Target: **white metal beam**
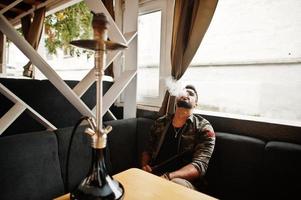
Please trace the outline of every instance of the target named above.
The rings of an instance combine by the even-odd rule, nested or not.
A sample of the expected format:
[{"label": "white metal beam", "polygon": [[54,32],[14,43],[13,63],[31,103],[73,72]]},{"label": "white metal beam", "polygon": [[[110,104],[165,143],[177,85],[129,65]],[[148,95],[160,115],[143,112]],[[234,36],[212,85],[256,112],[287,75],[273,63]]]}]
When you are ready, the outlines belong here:
[{"label": "white metal beam", "polygon": [[95,68],[93,67],[83,79],[78,83],[77,84],[73,89],[74,92],[80,97],[88,90],[95,81]]},{"label": "white metal beam", "polygon": [[[111,87],[106,93],[103,98],[102,116],[108,111],[110,107],[115,101],[135,76],[137,72],[136,70],[130,70],[122,73],[122,74],[115,82]],[[92,110],[95,111],[95,108]]]},{"label": "white metal beam", "polygon": [[111,116],[113,120],[117,120],[117,119],[113,113],[109,110],[107,111],[110,116]]},{"label": "white metal beam", "polygon": [[126,44],[128,45],[132,42],[133,38],[134,40],[137,35],[137,31],[131,31],[133,32],[128,32],[124,34],[124,36],[126,40],[127,43]]},{"label": "white metal beam", "polygon": [[0,30],[0,74],[6,74],[6,54],[7,56],[6,47],[6,37]]},{"label": "white metal beam", "polygon": [[[95,81],[95,73],[94,75],[95,68],[92,68],[88,73],[73,89],[73,90],[77,95],[81,97],[91,86]],[[106,65],[104,69],[104,70],[120,55],[122,51],[109,51],[108,56],[107,54]]]},{"label": "white metal beam", "polygon": [[61,1],[56,1],[54,5],[48,6],[47,7],[46,16],[53,14],[59,11],[64,10],[64,9],[74,5],[75,4],[79,3],[83,0],[59,0]]},{"label": "white metal beam", "polygon": [[27,105],[27,110],[25,111],[29,113],[28,114],[38,122],[48,129],[49,130],[54,131],[52,130],[56,130],[58,129],[47,120],[32,108]]},{"label": "white metal beam", "polygon": [[30,60],[49,80],[67,99],[82,115],[90,117],[94,116],[92,112],[84,103],[75,93],[59,76],[51,67],[33,48],[23,37],[21,37],[13,27],[3,15],[0,15],[0,30],[19,48]]},{"label": "white metal beam", "polygon": [[0,135],[18,118],[24,111],[26,108],[25,106],[20,103],[16,103],[13,107],[0,118]]},{"label": "white metal beam", "polygon": [[25,12],[22,13],[14,18],[15,19],[10,20],[10,22],[14,25],[16,25],[19,20],[23,17],[29,14],[34,12],[34,11],[47,5],[56,1],[57,0],[46,0],[45,2],[41,3],[36,6],[34,6],[30,9]]},{"label": "white metal beam", "polygon": [[8,5],[4,8],[0,10],[0,14],[3,14],[10,9],[14,7],[18,4],[24,0],[17,0]]},{"label": "white metal beam", "polygon": [[[49,0],[39,4],[15,17],[15,18],[10,20],[11,24],[14,26],[18,25],[20,23],[20,19],[25,16],[29,14],[34,12],[35,10],[45,6],[47,7],[46,14],[46,16],[50,15],[66,8],[78,3],[82,1],[82,0]],[[23,0],[19,0],[17,1],[21,1]]]},{"label": "white metal beam", "polygon": [[50,130],[54,130],[58,129],[47,120],[38,113],[22,100],[13,93],[10,90],[0,83],[0,93],[1,93],[11,101],[16,104],[1,118],[0,127],[0,134],[2,134],[10,124],[12,124],[15,119],[26,109],[32,117],[40,123],[45,127]]},{"label": "white metal beam", "polygon": [[[123,33],[127,33],[128,37],[131,42],[128,46],[128,49],[125,50],[125,67],[124,65],[125,70],[137,70],[137,37],[135,37],[137,33],[138,21],[138,0],[133,0],[129,1],[125,1],[125,7],[123,15]],[[132,118],[136,117],[137,94],[137,80],[136,76],[135,76],[124,91],[124,118]],[[132,35],[132,37],[129,36]]]}]

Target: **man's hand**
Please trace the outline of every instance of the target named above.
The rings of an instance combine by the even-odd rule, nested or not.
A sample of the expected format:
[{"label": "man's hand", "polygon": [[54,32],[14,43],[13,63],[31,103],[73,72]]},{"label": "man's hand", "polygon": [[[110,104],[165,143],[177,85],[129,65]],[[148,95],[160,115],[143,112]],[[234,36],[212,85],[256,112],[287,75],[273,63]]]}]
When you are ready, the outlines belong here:
[{"label": "man's hand", "polygon": [[188,164],[180,169],[169,173],[165,173],[168,175],[169,180],[176,178],[180,178],[185,179],[189,181],[192,181],[200,177],[200,173],[192,164]]},{"label": "man's hand", "polygon": [[167,173],[169,172],[165,173],[159,177],[166,179],[167,180],[171,180],[170,177],[169,173]]},{"label": "man's hand", "polygon": [[143,153],[142,151],[141,161],[140,165],[142,169],[143,170],[147,172],[152,173],[152,169],[149,165],[151,158],[150,154],[148,152],[144,151]]},{"label": "man's hand", "polygon": [[152,168],[148,165],[146,165],[142,167],[142,171],[143,170],[147,172],[152,173]]}]

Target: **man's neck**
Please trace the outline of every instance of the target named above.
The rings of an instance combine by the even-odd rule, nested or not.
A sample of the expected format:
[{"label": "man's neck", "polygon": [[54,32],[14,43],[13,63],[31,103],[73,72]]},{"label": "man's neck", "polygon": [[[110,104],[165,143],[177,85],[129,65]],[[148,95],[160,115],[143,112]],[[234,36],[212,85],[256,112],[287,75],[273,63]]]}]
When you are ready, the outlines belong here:
[{"label": "man's neck", "polygon": [[192,113],[193,110],[191,109],[181,108],[177,108],[174,115],[172,123],[174,127],[179,128],[183,126]]}]

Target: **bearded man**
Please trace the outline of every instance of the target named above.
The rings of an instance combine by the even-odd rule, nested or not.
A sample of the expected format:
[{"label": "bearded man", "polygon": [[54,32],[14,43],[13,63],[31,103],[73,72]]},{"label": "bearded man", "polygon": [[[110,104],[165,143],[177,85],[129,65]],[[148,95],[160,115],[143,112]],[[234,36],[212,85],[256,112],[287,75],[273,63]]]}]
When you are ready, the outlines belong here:
[{"label": "bearded man", "polygon": [[195,87],[191,85],[187,85],[176,99],[176,110],[174,115],[166,115],[157,119],[151,129],[150,136],[150,140],[145,151],[142,153],[141,164],[141,168],[146,171],[160,176],[171,181],[192,189],[196,189],[195,186],[205,174],[208,166],[209,161],[213,152],[215,144],[215,133],[210,123],[198,114],[193,114],[193,111],[197,104],[198,100],[198,95]]}]

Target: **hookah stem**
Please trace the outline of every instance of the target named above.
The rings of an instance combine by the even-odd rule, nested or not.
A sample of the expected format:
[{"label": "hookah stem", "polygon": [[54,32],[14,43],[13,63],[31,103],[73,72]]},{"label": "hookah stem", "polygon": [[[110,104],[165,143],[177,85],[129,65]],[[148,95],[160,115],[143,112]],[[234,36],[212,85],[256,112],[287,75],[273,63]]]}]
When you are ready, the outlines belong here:
[{"label": "hookah stem", "polygon": [[102,80],[104,73],[103,67],[105,63],[104,64],[106,55],[104,51],[103,50],[99,50],[95,52],[95,58],[96,68],[95,72],[96,76],[96,123],[97,133],[100,134],[102,127],[102,101],[103,87]]},{"label": "hookah stem", "polygon": [[96,88],[96,124],[97,134],[99,134],[100,137],[102,133],[101,132],[103,123],[102,122],[102,107],[103,83],[102,81],[104,73],[104,69],[106,61],[106,47],[105,42],[107,39],[107,31],[105,27],[102,31],[96,32],[96,34],[99,38],[100,39],[98,44],[99,46],[98,50],[95,53],[95,62]]}]

